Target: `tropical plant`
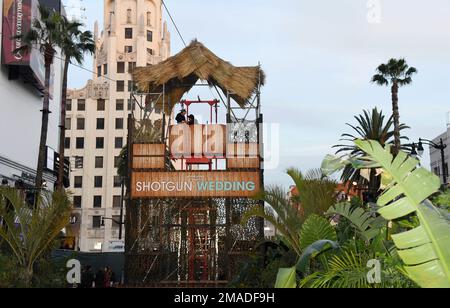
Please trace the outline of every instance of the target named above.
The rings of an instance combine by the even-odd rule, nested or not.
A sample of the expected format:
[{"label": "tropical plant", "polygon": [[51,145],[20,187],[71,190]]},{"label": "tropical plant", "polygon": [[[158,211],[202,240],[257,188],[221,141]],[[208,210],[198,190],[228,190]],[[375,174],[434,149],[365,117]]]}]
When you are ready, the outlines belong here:
[{"label": "tropical plant", "polygon": [[275,286],[277,288],[293,288],[297,287],[298,273],[306,274],[309,270],[311,260],[318,256],[321,260],[322,264],[326,264],[324,253],[329,250],[339,248],[336,233],[328,220],[317,215],[313,214],[307,218],[302,226],[298,236],[300,240],[300,253],[297,253],[297,258],[295,266],[288,268],[280,268],[278,274]]},{"label": "tropical plant", "polygon": [[330,217],[338,215],[339,219],[346,219],[350,224],[356,235],[366,242],[369,242],[378,236],[382,227],[386,225],[386,221],[381,217],[374,217],[368,212],[361,208],[357,207],[352,207],[351,203],[339,203],[329,209],[326,215]]},{"label": "tropical plant", "polygon": [[247,259],[243,260],[238,273],[228,286],[234,288],[273,288],[276,280],[279,269],[289,266],[295,262],[296,255],[293,251],[288,249],[282,242],[272,242],[264,242],[257,246],[254,253]]},{"label": "tropical plant", "polygon": [[359,140],[355,142],[369,157],[370,164],[378,164],[383,170],[383,180],[387,188],[378,200],[378,204],[381,208],[378,212],[387,220],[398,220],[411,215],[417,215],[421,226],[391,236],[398,251],[398,254],[403,261],[405,271],[409,277],[422,287],[450,287],[450,221],[427,199],[440,188],[440,179],[430,172],[419,166],[418,160],[401,151],[394,159],[389,145],[384,148],[378,143],[374,141],[365,141]]},{"label": "tropical plant", "polygon": [[417,74],[417,69],[408,65],[405,59],[391,59],[385,64],[381,64],[377,69],[377,73],[372,78],[372,82],[382,86],[387,86],[391,84],[392,103],[394,126],[394,145],[393,149],[395,155],[401,150],[401,132],[400,117],[398,99],[398,93],[399,87],[411,84],[412,82],[412,75]]},{"label": "tropical plant", "polygon": [[0,228],[0,236],[5,242],[12,255],[15,257],[15,261],[23,274],[23,280],[26,286],[31,286],[33,276],[36,262],[40,260],[44,254],[53,248],[56,243],[56,239],[62,229],[68,225],[72,207],[67,195],[59,191],[54,193],[44,192],[39,193],[35,207],[30,208],[23,198],[20,192],[14,189],[1,187],[0,190],[0,217],[2,218]]},{"label": "tropical plant", "polygon": [[42,113],[42,121],[40,137],[40,141],[38,159],[35,184],[37,188],[42,188],[43,182],[43,171],[46,159],[46,149],[48,125],[50,110],[49,106],[50,100],[50,87],[51,67],[53,63],[56,52],[56,48],[61,46],[62,39],[65,35],[62,26],[63,20],[61,15],[54,11],[51,12],[43,6],[39,6],[39,10],[40,18],[33,19],[31,30],[24,34],[16,37],[22,39],[24,45],[19,47],[18,50],[24,53],[30,53],[33,48],[38,49],[41,53],[44,59],[45,71],[45,76],[43,102]]},{"label": "tropical plant", "polygon": [[[348,133],[343,134],[341,141],[347,141],[351,144],[342,144],[336,145],[332,148],[338,148],[336,155],[343,154],[355,158],[366,156],[364,152],[354,144],[354,141],[359,139],[368,140],[375,140],[384,146],[393,142],[394,133],[393,126],[393,116],[387,119],[381,110],[373,107],[372,111],[363,110],[363,114],[354,117],[357,123],[356,125],[347,123],[348,126],[353,129],[356,134]],[[380,178],[375,168],[367,169],[360,169],[354,168],[350,163],[344,167],[341,177],[342,182],[350,184],[357,183],[359,187],[368,187],[369,192],[376,197],[380,184]],[[408,128],[404,123],[399,126],[400,131],[404,130]],[[408,139],[407,137],[401,136],[401,139]]]},{"label": "tropical plant", "polygon": [[289,248],[294,250],[297,254],[301,253],[299,234],[302,223],[302,219],[298,210],[294,207],[286,196],[286,192],[282,187],[273,186],[268,188],[263,192],[261,192],[257,198],[265,202],[270,206],[264,207],[258,205],[251,208],[244,213],[241,222],[245,226],[252,217],[260,217],[271,223],[289,247]]},{"label": "tropical plant", "polygon": [[293,204],[299,204],[301,208],[302,218],[303,221],[313,214],[322,215],[335,203],[336,197],[335,199],[337,182],[323,174],[323,172],[319,169],[315,169],[308,171],[305,175],[299,170],[291,167],[287,172],[293,181],[298,191],[298,194],[293,196],[291,200]]},{"label": "tropical plant", "polygon": [[[64,145],[66,126],[65,128],[66,110],[67,94],[68,72],[69,64],[75,62],[82,65],[86,53],[92,54],[95,50],[95,44],[92,33],[89,31],[81,31],[80,28],[84,25],[75,21],[69,21],[66,17],[62,16],[61,19],[62,33],[64,34],[60,39],[61,41],[59,45],[61,49],[64,59],[63,79],[62,88],[62,94],[60,110],[60,130],[59,153],[59,161],[64,162],[65,155],[64,153],[65,149]],[[59,164],[57,185],[58,189],[63,189],[64,163]]]}]

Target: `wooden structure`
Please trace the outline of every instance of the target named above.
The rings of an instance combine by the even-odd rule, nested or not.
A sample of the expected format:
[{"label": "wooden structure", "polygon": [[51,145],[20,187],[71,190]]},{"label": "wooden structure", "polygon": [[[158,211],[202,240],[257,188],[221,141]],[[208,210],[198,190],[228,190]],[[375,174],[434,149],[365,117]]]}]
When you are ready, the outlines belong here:
[{"label": "wooden structure", "polygon": [[[260,90],[263,80],[263,74],[259,67],[239,69],[219,59],[199,43],[195,42],[185,50],[155,67],[138,68],[134,77],[142,93],[133,93],[134,105],[141,108],[140,112],[133,112],[128,124],[128,172],[126,218],[126,257],[125,272],[128,285],[143,286],[181,286],[224,285],[238,272],[240,261],[247,258],[264,235],[263,220],[254,218],[245,226],[241,225],[241,215],[251,207],[265,205],[253,198],[263,188],[262,147]],[[207,125],[171,125],[169,116],[177,103],[190,110],[192,104],[207,104],[211,107],[210,120]],[[181,94],[194,87],[198,80],[205,80],[221,89],[226,98],[222,100],[198,101],[181,100]],[[147,123],[155,110],[161,110],[162,126],[154,125],[155,133],[143,132],[143,122]],[[218,70],[227,68],[228,76],[224,84],[207,76],[219,77],[220,71],[207,71],[215,66]],[[247,93],[243,88],[233,89],[239,79],[247,76],[249,80],[239,83],[248,85],[249,96],[243,97],[235,93]],[[226,123],[218,123],[218,106],[221,102],[226,108]],[[156,71],[169,74],[173,78],[154,78]],[[151,140],[143,140],[140,135],[157,136]],[[171,69],[184,75],[172,75]],[[143,119],[137,119],[136,114],[144,115]],[[191,61],[189,54],[196,58],[196,62]],[[191,63],[203,63],[199,68]],[[245,115],[239,118],[238,112]],[[207,55],[202,57],[199,51]]]}]

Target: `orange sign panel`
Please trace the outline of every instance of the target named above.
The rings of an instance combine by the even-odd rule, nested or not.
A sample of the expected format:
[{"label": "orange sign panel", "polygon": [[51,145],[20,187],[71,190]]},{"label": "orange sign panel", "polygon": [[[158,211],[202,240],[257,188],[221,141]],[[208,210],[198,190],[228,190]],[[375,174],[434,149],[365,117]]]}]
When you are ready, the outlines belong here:
[{"label": "orange sign panel", "polygon": [[164,144],[133,144],[133,169],[165,169],[165,159],[164,157],[166,148]]},{"label": "orange sign panel", "polygon": [[201,171],[183,171],[179,172],[133,172],[132,177],[131,189],[132,191],[132,198],[162,198],[167,197],[182,198],[201,197],[205,198],[212,197],[218,198],[225,197],[234,197],[239,198],[254,197],[261,189],[261,182],[260,173],[256,171],[252,172],[240,172],[218,171],[209,172]]}]

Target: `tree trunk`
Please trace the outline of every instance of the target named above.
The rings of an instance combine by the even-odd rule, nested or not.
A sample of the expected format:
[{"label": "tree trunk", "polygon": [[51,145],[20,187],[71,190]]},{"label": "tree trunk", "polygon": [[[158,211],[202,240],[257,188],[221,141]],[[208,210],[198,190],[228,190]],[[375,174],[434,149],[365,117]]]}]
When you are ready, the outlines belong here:
[{"label": "tree trunk", "polygon": [[370,171],[369,191],[370,202],[376,202],[376,201],[378,198],[380,191],[381,181],[381,177],[379,176],[377,176],[377,172],[376,168],[371,168]]},{"label": "tree trunk", "polygon": [[32,265],[30,266],[26,266],[24,275],[24,279],[25,287],[28,288],[32,288],[33,284],[33,276],[34,274],[33,267]]},{"label": "tree trunk", "polygon": [[65,142],[66,129],[65,125],[66,113],[67,89],[68,74],[69,60],[67,57],[65,60],[63,76],[62,91],[61,105],[60,123],[60,127],[59,150],[59,164],[57,185],[57,189],[61,191],[63,190],[64,186],[63,182],[64,176]]},{"label": "tree trunk", "polygon": [[49,115],[50,111],[49,109],[50,93],[49,94],[50,86],[50,82],[51,66],[53,61],[54,51],[52,50],[45,50],[45,80],[43,104],[42,115],[41,133],[40,140],[38,162],[37,168],[36,179],[35,184],[37,189],[42,189],[43,183],[43,173],[44,167],[46,160],[46,148],[48,128]]},{"label": "tree trunk", "polygon": [[392,87],[392,107],[393,111],[394,129],[394,144],[393,155],[397,155],[401,149],[400,128],[400,117],[398,101],[398,93],[399,87],[398,85],[395,81]]}]

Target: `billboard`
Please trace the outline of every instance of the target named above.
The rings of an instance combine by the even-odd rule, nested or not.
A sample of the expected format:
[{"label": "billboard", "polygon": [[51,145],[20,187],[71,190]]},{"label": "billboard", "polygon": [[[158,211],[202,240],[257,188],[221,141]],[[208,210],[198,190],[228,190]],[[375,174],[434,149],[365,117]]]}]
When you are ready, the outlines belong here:
[{"label": "billboard", "polygon": [[[45,70],[44,59],[40,52],[37,48],[33,48],[30,52],[23,52],[16,50],[25,44],[21,38],[13,38],[17,36],[23,35],[30,30],[34,19],[39,18],[38,0],[3,0],[3,16],[2,21],[3,25],[2,46],[2,64],[6,65],[21,66],[30,68],[35,78],[42,88],[44,86],[45,78]],[[51,84],[50,93],[52,93],[52,79]]]},{"label": "billboard", "polygon": [[132,194],[132,198],[163,198],[167,197],[186,198],[198,197],[203,198],[216,198],[227,197],[244,198],[255,197],[261,188],[261,177],[260,172],[256,171],[228,172],[230,171],[186,171],[154,172],[133,172],[131,186]]}]

